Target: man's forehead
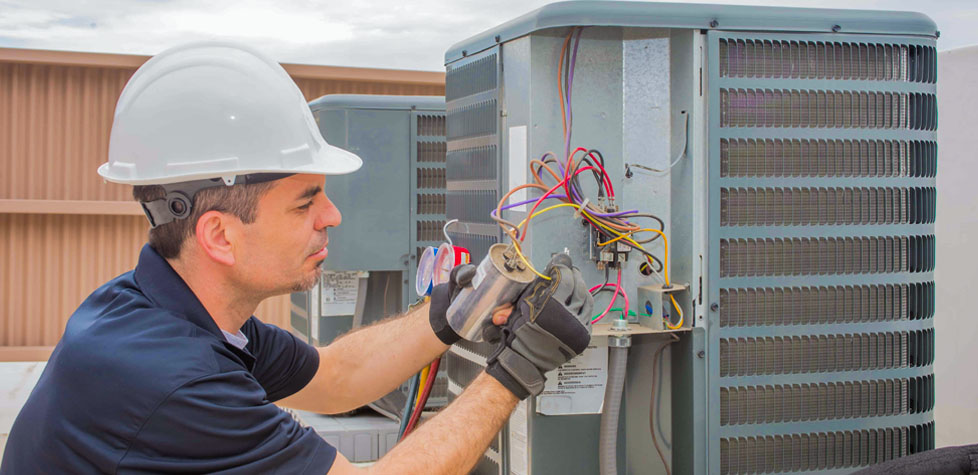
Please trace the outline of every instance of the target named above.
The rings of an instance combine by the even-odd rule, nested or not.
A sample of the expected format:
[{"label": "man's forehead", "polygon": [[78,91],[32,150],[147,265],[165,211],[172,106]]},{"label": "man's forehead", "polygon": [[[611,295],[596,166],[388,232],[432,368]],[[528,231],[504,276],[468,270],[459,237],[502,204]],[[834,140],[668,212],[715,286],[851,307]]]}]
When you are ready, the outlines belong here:
[{"label": "man's forehead", "polygon": [[322,192],[324,184],[324,176],[320,175],[306,174],[297,174],[278,180],[279,182],[275,188],[276,192],[286,198],[297,199],[308,198],[317,193]]}]

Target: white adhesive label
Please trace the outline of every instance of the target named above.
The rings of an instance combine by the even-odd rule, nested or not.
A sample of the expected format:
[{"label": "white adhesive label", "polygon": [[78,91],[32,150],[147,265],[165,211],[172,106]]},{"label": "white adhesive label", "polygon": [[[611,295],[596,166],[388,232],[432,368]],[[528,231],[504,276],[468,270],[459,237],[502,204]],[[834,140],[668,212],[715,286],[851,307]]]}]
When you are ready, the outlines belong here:
[{"label": "white adhesive label", "polygon": [[[509,178],[509,189],[511,189],[527,183],[527,169],[528,165],[527,156],[527,126],[515,126],[509,128],[509,166],[508,170]],[[527,187],[514,193],[510,199],[510,203],[520,202],[527,199]],[[525,204],[510,209],[517,211],[527,211]]]},{"label": "white adhesive label", "polygon": [[322,316],[353,315],[355,312],[359,286],[359,279],[366,274],[356,271],[349,271],[345,272],[323,272],[321,280],[321,307],[320,312]]},{"label": "white adhesive label", "polygon": [[509,453],[510,475],[526,475],[528,472],[528,424],[527,420],[528,416],[527,404],[526,400],[522,400],[516,407],[509,420]]},{"label": "white adhesive label", "polygon": [[471,283],[473,290],[477,289],[481,283],[485,278],[487,274],[487,267],[492,265],[491,259],[487,256],[480,264],[477,268],[475,276],[473,278]]},{"label": "white adhesive label", "polygon": [[545,415],[601,414],[607,380],[608,350],[605,339],[594,338],[586,350],[580,355],[556,369],[546,374],[547,379],[544,390],[537,398],[536,411]]}]

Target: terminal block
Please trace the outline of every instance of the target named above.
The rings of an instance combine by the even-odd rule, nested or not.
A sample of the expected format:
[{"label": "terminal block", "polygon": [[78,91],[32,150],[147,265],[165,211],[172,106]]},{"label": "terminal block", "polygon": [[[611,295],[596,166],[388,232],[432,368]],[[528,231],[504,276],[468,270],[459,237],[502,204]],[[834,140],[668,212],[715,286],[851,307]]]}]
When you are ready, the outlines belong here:
[{"label": "terminal block", "polygon": [[[669,287],[661,284],[642,286],[637,287],[637,296],[639,319],[639,325],[658,330],[668,330],[665,321],[678,321],[678,316],[670,298],[670,294],[678,300],[679,294],[688,291],[688,286],[673,282]],[[681,330],[691,325],[693,319],[687,318]]]}]

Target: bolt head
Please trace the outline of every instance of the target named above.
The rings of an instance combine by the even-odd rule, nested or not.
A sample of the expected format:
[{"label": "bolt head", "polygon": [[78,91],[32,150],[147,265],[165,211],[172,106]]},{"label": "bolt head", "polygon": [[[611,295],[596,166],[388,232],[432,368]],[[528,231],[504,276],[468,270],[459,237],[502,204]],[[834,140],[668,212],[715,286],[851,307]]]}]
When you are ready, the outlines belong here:
[{"label": "bolt head", "polygon": [[717,20],[715,19],[713,20],[711,20],[710,24],[709,24],[711,28],[715,28],[719,26],[719,24]]},{"label": "bolt head", "polygon": [[710,310],[714,312],[718,311],[719,307],[720,306],[716,303],[714,303],[710,305]]},{"label": "bolt head", "polygon": [[839,25],[833,25],[832,30],[833,32],[837,32],[841,31],[841,28],[843,28]]},{"label": "bolt head", "polygon": [[697,352],[697,357],[701,359],[705,357],[705,351],[701,350]]}]

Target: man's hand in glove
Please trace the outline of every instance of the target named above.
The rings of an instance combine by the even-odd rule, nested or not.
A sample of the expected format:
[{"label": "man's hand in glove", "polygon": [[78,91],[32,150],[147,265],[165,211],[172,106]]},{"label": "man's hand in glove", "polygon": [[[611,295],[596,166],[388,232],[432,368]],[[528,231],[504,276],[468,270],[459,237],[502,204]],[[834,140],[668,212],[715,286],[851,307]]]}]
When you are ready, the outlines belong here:
[{"label": "man's hand in glove", "polygon": [[590,342],[590,319],[593,307],[593,300],[579,270],[573,266],[570,258],[565,254],[557,254],[547,267],[547,274],[552,280],[538,278],[521,294],[510,316],[502,326],[491,326],[486,329],[485,340],[495,345],[495,349],[487,361],[486,371],[520,399],[539,394],[544,389],[545,373],[556,368],[584,351]]},{"label": "man's hand in glove", "polygon": [[447,310],[462,289],[470,285],[476,273],[476,266],[469,264],[453,267],[448,282],[434,287],[431,292],[431,304],[429,310],[429,321],[434,332],[439,339],[447,345],[452,345],[462,338],[452,329],[447,320]]}]

